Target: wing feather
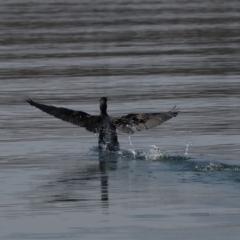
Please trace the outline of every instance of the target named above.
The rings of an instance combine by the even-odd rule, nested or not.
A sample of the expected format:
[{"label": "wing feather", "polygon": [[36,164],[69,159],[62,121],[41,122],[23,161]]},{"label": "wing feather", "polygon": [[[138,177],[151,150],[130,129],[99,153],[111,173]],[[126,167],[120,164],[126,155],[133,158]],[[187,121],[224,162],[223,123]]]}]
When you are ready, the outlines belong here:
[{"label": "wing feather", "polygon": [[163,113],[150,113],[132,114],[128,114],[128,115],[117,118],[112,118],[112,120],[116,126],[116,128],[120,131],[124,133],[128,133],[129,134],[134,133],[134,130],[140,131],[144,129],[149,129],[157,126],[172,118],[177,116],[179,112],[176,108],[176,105],[174,108],[167,112]]},{"label": "wing feather", "polygon": [[46,113],[64,121],[69,122],[75,125],[86,128],[88,131],[96,133],[100,131],[101,125],[101,117],[99,116],[93,116],[88,114],[88,113],[81,111],[77,111],[65,108],[60,107],[60,108],[50,105],[41,104],[36,102],[29,98],[25,100],[31,105],[41,110]]}]

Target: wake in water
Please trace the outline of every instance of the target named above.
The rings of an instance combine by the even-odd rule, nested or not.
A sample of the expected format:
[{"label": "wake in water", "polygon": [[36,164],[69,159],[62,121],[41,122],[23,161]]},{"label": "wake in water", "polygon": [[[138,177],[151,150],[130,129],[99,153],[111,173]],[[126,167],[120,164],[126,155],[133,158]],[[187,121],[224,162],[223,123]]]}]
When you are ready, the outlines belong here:
[{"label": "wake in water", "polygon": [[236,165],[231,165],[220,163],[208,163],[210,164],[202,163],[204,164],[199,164],[194,168],[198,171],[205,172],[213,172],[224,171],[228,171],[232,172],[234,171],[238,172],[240,171],[240,167]]}]

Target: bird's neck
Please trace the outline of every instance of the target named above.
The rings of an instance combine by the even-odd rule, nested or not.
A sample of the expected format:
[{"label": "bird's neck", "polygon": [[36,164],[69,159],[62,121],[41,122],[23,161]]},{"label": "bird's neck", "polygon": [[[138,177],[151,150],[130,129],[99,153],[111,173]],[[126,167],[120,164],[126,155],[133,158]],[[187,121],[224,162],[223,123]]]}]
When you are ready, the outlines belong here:
[{"label": "bird's neck", "polygon": [[107,111],[107,104],[105,103],[101,104],[100,103],[100,107],[101,115],[105,115],[108,116]]}]

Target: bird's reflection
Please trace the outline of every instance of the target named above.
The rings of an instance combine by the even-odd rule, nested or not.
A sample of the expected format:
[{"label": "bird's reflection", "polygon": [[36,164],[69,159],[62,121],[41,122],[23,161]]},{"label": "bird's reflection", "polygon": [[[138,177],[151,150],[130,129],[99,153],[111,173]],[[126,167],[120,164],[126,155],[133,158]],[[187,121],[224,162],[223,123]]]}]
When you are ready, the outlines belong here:
[{"label": "bird's reflection", "polygon": [[99,168],[101,175],[101,200],[103,204],[101,205],[105,208],[109,207],[108,206],[109,195],[108,192],[108,175],[107,171],[109,170],[113,170],[112,171],[117,169],[117,160],[116,155],[115,153],[105,152],[99,151]]},{"label": "bird's reflection", "polygon": [[[61,203],[68,202],[68,204],[72,202],[75,206],[77,202],[85,204],[80,207],[88,207],[90,203],[95,205],[95,203],[101,200],[102,208],[108,208],[109,204],[109,182],[109,171],[113,171],[117,170],[118,166],[119,155],[115,153],[105,152],[98,152],[98,162],[87,161],[87,164],[83,164],[83,162],[79,162],[79,159],[71,160],[75,164],[71,164],[60,173],[58,172],[56,176],[51,179],[54,179],[50,181],[45,185],[40,187],[43,191],[38,190],[37,194],[44,194],[44,202]],[[99,188],[96,188],[96,180],[100,182],[100,196],[95,193],[99,193]]]}]

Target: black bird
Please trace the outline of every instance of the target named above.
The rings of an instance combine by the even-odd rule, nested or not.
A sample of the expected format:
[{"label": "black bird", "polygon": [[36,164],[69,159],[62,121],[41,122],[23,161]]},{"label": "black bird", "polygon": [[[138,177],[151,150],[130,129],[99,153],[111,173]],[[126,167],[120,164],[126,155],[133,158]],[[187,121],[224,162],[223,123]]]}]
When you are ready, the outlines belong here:
[{"label": "black bird", "polygon": [[107,98],[103,96],[100,100],[100,115],[96,116],[91,115],[82,111],[77,111],[65,108],[42,104],[36,102],[29,98],[25,99],[29,104],[51,115],[64,121],[66,121],[78,126],[83,127],[87,130],[94,133],[99,133],[98,145],[100,149],[106,149],[112,151],[119,151],[119,144],[116,129],[124,133],[132,134],[135,130],[139,131],[155,127],[172,118],[172,117],[176,117],[179,112],[175,107],[168,112],[160,113],[152,113],[130,114],[120,117],[110,117],[107,113]]}]

